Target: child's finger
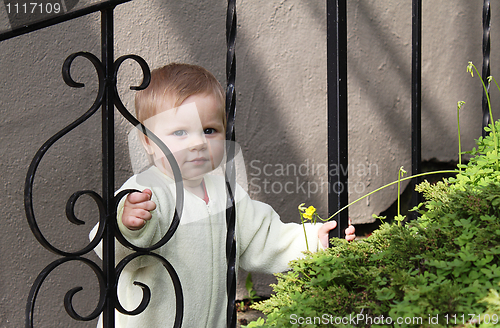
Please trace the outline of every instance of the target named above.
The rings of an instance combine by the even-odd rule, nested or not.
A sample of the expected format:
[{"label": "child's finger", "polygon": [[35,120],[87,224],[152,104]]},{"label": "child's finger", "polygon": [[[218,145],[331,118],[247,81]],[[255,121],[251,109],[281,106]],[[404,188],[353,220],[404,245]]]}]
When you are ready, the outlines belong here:
[{"label": "child's finger", "polygon": [[142,192],[134,192],[127,195],[127,201],[131,203],[131,204],[135,204],[148,201],[151,199],[151,195],[152,195],[151,191],[148,189],[147,189]]},{"label": "child's finger", "polygon": [[345,239],[348,241],[351,241],[355,239],[356,237],[355,235],[351,234],[350,235],[346,235]]},{"label": "child's finger", "polygon": [[156,204],[152,201],[147,201],[145,202],[139,203],[140,207],[141,208],[147,211],[152,211],[156,209]]},{"label": "child's finger", "polygon": [[346,237],[344,238],[348,241],[354,240],[356,238],[355,231],[355,227],[351,225],[345,230]]},{"label": "child's finger", "polygon": [[146,221],[150,220],[152,217],[151,213],[149,211],[141,209],[136,209],[132,212],[132,216],[139,219]]},{"label": "child's finger", "polygon": [[149,196],[149,200],[150,200],[152,195],[152,191],[150,189],[146,189],[142,191],[143,194],[147,194]]},{"label": "child's finger", "polygon": [[330,221],[326,223],[329,228],[328,230],[332,230],[336,228],[337,226],[337,222],[335,221]]},{"label": "child's finger", "polygon": [[328,233],[331,230],[335,229],[336,225],[337,227],[337,222],[335,221],[330,221],[325,223],[324,223],[322,227],[320,228],[320,232],[324,233]]},{"label": "child's finger", "polygon": [[330,221],[325,223],[319,228],[318,235],[320,241],[324,248],[328,248],[329,231],[334,229],[337,225],[337,221]]},{"label": "child's finger", "polygon": [[146,221],[139,218],[134,217],[130,217],[127,221],[128,222],[124,222],[124,224],[128,229],[132,230],[136,230],[140,229],[145,225]]},{"label": "child's finger", "polygon": [[135,209],[130,212],[130,215],[125,218],[124,217],[124,222],[123,222],[126,227],[132,230],[137,230],[142,228],[146,223],[146,222],[152,218],[152,216],[150,212],[145,210],[139,209]]}]

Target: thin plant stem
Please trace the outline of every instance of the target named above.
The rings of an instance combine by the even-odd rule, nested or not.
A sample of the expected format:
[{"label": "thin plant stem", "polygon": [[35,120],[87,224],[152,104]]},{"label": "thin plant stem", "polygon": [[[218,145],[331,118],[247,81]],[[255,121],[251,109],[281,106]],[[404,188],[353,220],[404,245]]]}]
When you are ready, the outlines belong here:
[{"label": "thin plant stem", "polygon": [[400,170],[398,172],[398,182],[397,205],[397,212],[398,218],[400,215],[400,195],[401,177],[401,167]]},{"label": "thin plant stem", "polygon": [[[488,79],[489,82],[493,81],[495,84],[498,90],[500,91],[500,87],[496,80],[493,76],[489,76]],[[492,119],[492,123],[493,131],[497,130],[495,128],[495,126],[494,121]],[[491,113],[490,116],[491,118]]]},{"label": "thin plant stem", "polygon": [[488,81],[492,81],[491,80],[496,84],[498,90],[500,91],[500,87],[497,82],[495,78],[493,76],[489,76],[488,79]]},{"label": "thin plant stem", "polygon": [[497,140],[495,128],[494,123],[495,122],[492,115],[491,103],[488,90],[484,81],[478,71],[475,65],[471,62],[470,61],[467,69],[471,74],[473,77],[471,68],[469,67],[473,67],[480,79],[483,86],[483,88],[487,98],[488,107],[489,109],[490,121],[492,125],[492,129],[495,147],[494,152],[494,154],[496,158],[496,170],[499,170],[499,165],[497,153],[498,145],[498,140]]},{"label": "thin plant stem", "polygon": [[458,135],[458,145],[459,149],[458,154],[459,163],[458,168],[459,166],[459,172],[461,172],[461,163],[462,165],[461,156],[462,155],[461,148],[461,140],[460,125],[459,114],[461,107],[466,103],[463,101],[459,101],[457,104],[457,117]]},{"label": "thin plant stem", "polygon": [[305,224],[302,213],[301,215],[300,215],[303,228],[304,232],[305,240],[306,244],[306,248],[309,253],[308,241],[307,236],[307,234],[305,229],[305,225],[304,222]]},{"label": "thin plant stem", "polygon": [[[352,205],[365,198],[385,188],[398,183],[398,181],[394,181],[381,187],[359,198],[345,206],[336,212],[331,216],[327,219],[329,220],[338,214]],[[400,181],[403,181],[418,177],[435,174],[452,173],[457,173],[460,171],[454,170],[442,170],[440,171],[436,171],[417,174],[415,175],[400,179]]]},{"label": "thin plant stem", "polygon": [[398,218],[400,215],[400,208],[401,184],[401,178],[404,173],[406,173],[406,171],[402,168],[404,167],[400,167],[399,171],[398,172],[398,187],[397,202],[398,204],[397,208],[397,212]]}]

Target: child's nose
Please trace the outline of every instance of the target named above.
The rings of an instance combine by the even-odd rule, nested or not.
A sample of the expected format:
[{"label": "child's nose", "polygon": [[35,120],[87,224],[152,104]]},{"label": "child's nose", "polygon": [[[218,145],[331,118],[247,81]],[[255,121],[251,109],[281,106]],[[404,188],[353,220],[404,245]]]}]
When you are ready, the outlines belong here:
[{"label": "child's nose", "polygon": [[204,134],[195,134],[191,136],[189,146],[190,150],[202,150],[206,148],[207,146],[206,138]]}]

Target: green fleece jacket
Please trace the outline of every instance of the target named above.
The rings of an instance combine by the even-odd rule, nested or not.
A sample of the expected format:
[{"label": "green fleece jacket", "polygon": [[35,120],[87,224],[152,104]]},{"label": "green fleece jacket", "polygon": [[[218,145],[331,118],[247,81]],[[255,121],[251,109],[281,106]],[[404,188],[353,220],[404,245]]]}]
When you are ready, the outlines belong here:
[{"label": "green fleece jacket", "polygon": [[[227,268],[225,251],[226,237],[226,195],[225,182],[222,176],[206,175],[204,179],[209,199],[208,203],[188,191],[184,191],[184,207],[180,223],[174,235],[166,244],[155,251],[170,262],[180,278],[184,299],[184,312],[182,328],[219,328],[226,327],[226,308],[227,304],[226,283],[226,272]],[[276,212],[267,204],[250,199],[248,195],[240,186],[236,186],[236,233],[237,247],[236,266],[250,272],[276,273],[287,270],[289,261],[301,257],[306,249],[304,234],[302,226],[294,223],[283,224]],[[162,264],[151,256],[144,256],[136,259],[126,266],[120,277],[118,288],[119,301],[126,310],[136,309],[142,298],[142,289],[132,284],[136,281],[144,283],[151,288],[151,302],[143,313],[133,316],[116,313],[116,328],[157,328],[172,327],[175,315],[175,296],[170,276]],[[169,228],[175,207],[175,182],[153,166],[144,172],[130,178],[120,189],[152,189],[152,199],[158,207],[152,212],[152,218],[141,230],[132,231],[124,227],[121,222],[124,199],[120,202],[118,209],[118,221],[122,234],[135,245],[142,247],[148,247],[160,240]],[[318,237],[318,230],[321,224],[313,225],[306,224],[306,228],[310,250],[315,251],[321,246]],[[117,242],[116,262],[133,252]],[[100,244],[95,251],[100,255]],[[96,226],[91,234],[95,234]]]}]

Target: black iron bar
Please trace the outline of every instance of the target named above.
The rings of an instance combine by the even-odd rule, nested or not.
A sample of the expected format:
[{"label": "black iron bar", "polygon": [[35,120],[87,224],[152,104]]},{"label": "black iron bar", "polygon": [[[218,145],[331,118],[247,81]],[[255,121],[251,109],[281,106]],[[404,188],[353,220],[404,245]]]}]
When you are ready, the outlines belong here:
[{"label": "black iron bar", "polygon": [[113,12],[114,8],[106,8],[101,13],[101,40],[102,62],[105,72],[106,89],[102,106],[102,174],[103,178],[102,185],[103,190],[102,194],[108,218],[103,239],[103,271],[106,279],[107,291],[105,307],[103,311],[103,328],[115,328],[115,317],[116,289],[117,285],[115,267],[115,225],[116,217],[110,217],[115,215],[114,192],[115,188],[114,183],[114,165],[115,161],[114,152],[114,103],[113,99],[114,95],[112,86],[114,74],[114,65]]},{"label": "black iron bar", "polygon": [[[421,173],[421,63],[422,57],[421,53],[422,27],[422,0],[412,0],[412,68],[411,81],[412,85],[411,108],[411,132],[412,154],[412,163],[411,174],[414,175]],[[415,186],[423,180],[419,177],[411,180],[410,184],[412,191],[411,207],[417,206],[422,200],[421,194],[415,191]],[[412,220],[418,216],[418,212],[412,212],[411,216]]]},{"label": "black iron bar", "polygon": [[[73,296],[83,289],[78,286],[67,292],[64,301],[65,309],[73,319],[81,321],[91,321],[102,313],[103,328],[115,328],[115,309],[126,315],[136,315],[143,312],[149,304],[151,292],[149,287],[139,282],[133,282],[143,289],[143,298],[140,305],[134,310],[127,310],[122,307],[117,297],[117,283],[121,272],[128,263],[139,256],[153,256],[161,262],[171,277],[175,292],[176,308],[174,328],[181,328],[183,319],[183,294],[180,280],[175,270],[167,260],[152,251],[164,245],[174,235],[182,215],[184,200],[182,177],[178,166],[170,150],[152,133],[148,135],[162,150],[172,167],[176,184],[176,206],[171,225],[163,238],[151,247],[143,248],[130,244],[120,233],[116,220],[116,207],[120,199],[134,190],[126,190],[114,196],[115,185],[114,122],[114,106],[134,126],[141,125],[144,133],[147,129],[133,117],[120,100],[117,89],[117,72],[122,62],[128,59],[134,60],[141,66],[143,73],[143,81],[140,86],[132,86],[131,90],[141,90],[147,88],[151,77],[149,67],[143,59],[135,55],[122,56],[114,63],[114,39],[113,14],[115,5],[129,0],[106,1],[106,6],[102,5],[89,7],[85,10],[75,12],[56,19],[47,20],[41,25],[33,25],[25,33],[61,22],[63,18],[67,20],[99,10],[101,11],[101,62],[95,55],[85,52],[78,52],[71,55],[64,62],[62,71],[63,79],[69,87],[81,88],[85,85],[72,79],[70,72],[71,64],[76,57],[83,57],[91,61],[98,75],[99,91],[92,107],[79,118],[45,142],[35,155],[29,168],[25,184],[25,209],[29,225],[38,241],[47,249],[64,257],[51,263],[40,273],[31,289],[26,308],[26,319],[25,324],[27,328],[33,328],[33,316],[36,298],[42,284],[53,269],[64,263],[71,261],[81,261],[88,265],[94,272],[99,280],[100,292],[99,302],[95,310],[89,316],[80,316],[72,306]],[[99,209],[99,226],[95,236],[85,248],[75,252],[66,252],[55,247],[44,237],[37,225],[33,209],[32,193],[35,172],[43,156],[54,143],[94,114],[101,107],[102,125],[102,197],[93,190],[78,191],[71,195],[66,206],[66,215],[69,221],[78,225],[86,223],[75,216],[74,207],[79,197],[83,195],[90,196],[96,203]],[[234,198],[228,182],[228,198],[232,202],[228,233],[233,239],[230,250],[229,265],[232,270],[231,290],[234,315],[234,328],[236,324],[234,301],[236,288],[235,271],[234,269],[236,245],[234,241],[234,225],[235,221]],[[228,43],[233,54],[229,72],[231,103],[228,118],[230,128],[228,134],[234,142],[234,83],[235,69],[234,64],[235,14],[233,5],[233,32],[229,31]],[[95,263],[80,256],[93,250],[102,238],[103,255],[102,270]],[[115,269],[115,236],[123,245],[136,252],[121,260]],[[229,181],[235,181],[234,166],[231,161],[232,168]],[[229,152],[228,158],[234,158],[234,143],[227,143],[233,145]]]},{"label": "black iron bar", "polygon": [[226,223],[227,227],[226,248],[227,272],[227,297],[228,301],[227,308],[227,327],[235,328],[237,319],[235,303],[237,282],[236,279],[236,240],[235,231],[236,213],[234,195],[235,189],[235,165],[234,161],[235,149],[235,135],[234,124],[236,109],[236,95],[235,90],[236,64],[235,51],[237,26],[236,5],[236,0],[228,0],[226,24],[226,36],[227,46],[226,69],[227,88],[226,91],[226,114],[227,118],[226,141],[226,155],[227,155],[225,179],[226,179],[227,198]]},{"label": "black iron bar", "polygon": [[[101,48],[102,60],[87,52],[78,52],[71,55],[64,62],[62,72],[64,81],[71,87],[81,88],[85,85],[71,78],[70,69],[75,58],[84,57],[92,63],[98,75],[99,91],[92,107],[83,115],[45,142],[34,157],[28,171],[25,186],[25,209],[29,225],[38,241],[47,249],[64,257],[51,263],[41,272],[32,286],[27,303],[25,324],[27,328],[33,328],[33,315],[37,294],[46,277],[59,265],[71,261],[81,261],[91,267],[99,280],[100,292],[99,302],[95,310],[89,316],[80,316],[72,306],[73,296],[83,289],[78,286],[67,292],[64,301],[65,310],[73,319],[81,321],[91,321],[102,313],[103,328],[115,328],[115,309],[127,315],[136,315],[144,311],[149,304],[151,292],[148,286],[138,282],[133,283],[143,288],[143,298],[140,305],[133,311],[123,309],[117,297],[117,284],[120,272],[133,259],[140,256],[152,256],[160,260],[171,277],[175,292],[176,308],[174,328],[180,328],[183,320],[183,293],[179,278],[175,270],[167,260],[151,252],[165,244],[172,237],[179,223],[183,207],[183,187],[181,174],[173,155],[163,143],[153,134],[148,135],[163,151],[172,166],[176,183],[176,207],[173,220],[166,234],[160,241],[148,248],[141,248],[130,244],[120,233],[116,221],[116,206],[119,200],[131,190],[120,193],[115,197],[114,110],[115,105],[123,116],[134,125],[140,124],[128,111],[120,100],[116,85],[117,71],[123,61],[129,59],[133,60],[140,64],[143,72],[143,81],[140,86],[132,86],[131,90],[142,90],[149,84],[151,75],[147,63],[137,55],[122,56],[114,63],[114,43],[113,12],[116,4],[125,1],[107,1],[108,7],[101,9]],[[83,195],[90,196],[96,203],[99,209],[99,226],[95,236],[85,248],[75,252],[67,252],[54,247],[43,235],[37,225],[33,209],[32,193],[35,172],[43,156],[52,145],[95,113],[101,107],[102,125],[102,196],[91,190],[78,191],[71,195],[66,206],[66,215],[69,221],[78,225],[86,223],[75,216],[74,207],[79,197]],[[136,252],[122,260],[115,270],[115,237],[123,244]],[[96,247],[102,239],[103,259],[102,270],[93,262],[79,256],[88,253]]]},{"label": "black iron bar", "polygon": [[[341,172],[347,172],[348,162],[348,103],[347,80],[347,15],[346,0],[327,0],[327,77],[328,99],[328,172],[339,172],[335,174],[328,174],[328,210],[330,216],[348,204],[348,175]],[[348,208],[334,217],[337,222],[337,228],[329,232],[331,237],[345,238],[345,230],[348,226]]]},{"label": "black iron bar", "polygon": [[[482,73],[482,77],[489,93],[490,84],[487,79],[490,75],[490,35],[491,21],[490,0],[484,0],[483,7],[483,31],[482,50],[483,56]],[[484,137],[488,134],[484,128],[487,127],[490,122],[489,110],[486,91],[482,87],[482,136]]]}]

